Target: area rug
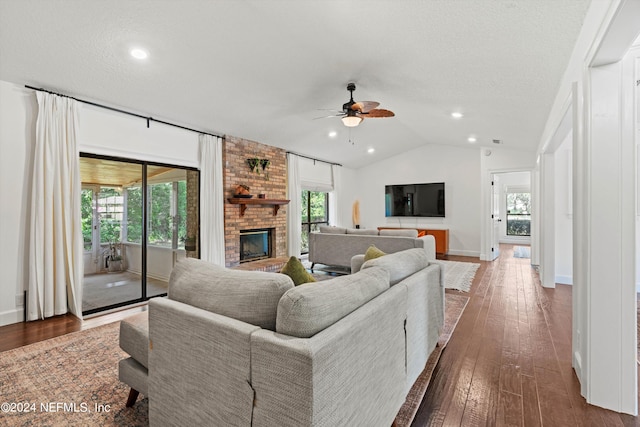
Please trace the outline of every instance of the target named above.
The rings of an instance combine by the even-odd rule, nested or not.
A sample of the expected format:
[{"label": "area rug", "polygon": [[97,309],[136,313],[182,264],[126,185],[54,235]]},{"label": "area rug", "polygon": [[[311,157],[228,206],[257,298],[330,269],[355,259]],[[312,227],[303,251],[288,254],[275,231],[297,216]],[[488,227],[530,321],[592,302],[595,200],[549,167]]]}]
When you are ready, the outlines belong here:
[{"label": "area rug", "polygon": [[117,363],[127,355],[118,346],[119,322],[65,335],[16,349],[0,353],[0,393],[1,399],[0,426],[141,426],[148,425],[148,399],[142,399],[132,408],[124,407],[130,389],[118,380]]},{"label": "area rug", "polygon": [[513,256],[516,258],[530,258],[530,247],[528,246],[514,246],[513,248],[514,252]]},{"label": "area rug", "polygon": [[[0,353],[0,393],[1,398],[0,425],[7,426],[63,425],[68,426],[148,426],[148,399],[139,399],[132,409],[124,407],[130,389],[118,380],[117,363],[127,355],[118,346],[119,322],[70,334]],[[397,418],[398,426],[408,426],[415,415],[426,390],[434,368],[468,300],[466,296],[446,293],[445,322],[438,346],[431,355],[425,369],[412,389]]]},{"label": "area rug", "polygon": [[406,427],[410,426],[418,410],[430,382],[434,370],[440,357],[452,334],[469,300],[468,296],[446,293],[445,296],[445,319],[443,329],[439,338],[437,346],[430,356],[423,371],[415,382],[408,395],[395,420],[395,427]]},{"label": "area rug", "polygon": [[471,289],[471,285],[477,271],[481,264],[475,263],[462,262],[454,261],[438,260],[437,262],[444,265],[444,270],[445,288],[467,292]]}]

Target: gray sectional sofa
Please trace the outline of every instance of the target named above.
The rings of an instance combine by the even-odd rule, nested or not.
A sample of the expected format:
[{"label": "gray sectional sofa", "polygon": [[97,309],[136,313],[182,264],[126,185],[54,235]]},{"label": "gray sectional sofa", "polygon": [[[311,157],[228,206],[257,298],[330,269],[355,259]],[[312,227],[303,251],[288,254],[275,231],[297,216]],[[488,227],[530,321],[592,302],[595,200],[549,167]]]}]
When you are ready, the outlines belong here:
[{"label": "gray sectional sofa", "polygon": [[309,234],[309,260],[312,264],[312,271],[316,264],[320,264],[350,269],[352,257],[359,254],[364,254],[371,245],[375,245],[379,249],[386,253],[392,253],[413,248],[423,248],[428,260],[436,260],[435,238],[430,235],[419,237],[416,229],[390,229],[386,230],[368,229],[354,229],[341,227],[321,226],[319,232],[313,232]]},{"label": "gray sectional sofa", "polygon": [[[282,274],[231,270],[193,259],[178,262],[171,276],[168,298],[151,299],[148,314],[148,354],[141,354],[131,345],[141,337],[122,322],[125,333],[120,345],[133,356],[120,362],[120,377],[126,384],[139,386],[149,398],[149,419],[152,426],[177,425],[244,426],[390,426],[435,346],[444,320],[444,291],[440,277],[440,266],[429,262],[423,249],[410,249],[365,262],[358,273],[294,287],[289,277]],[[136,358],[149,360],[144,366]],[[145,376],[147,384],[139,384]]]}]

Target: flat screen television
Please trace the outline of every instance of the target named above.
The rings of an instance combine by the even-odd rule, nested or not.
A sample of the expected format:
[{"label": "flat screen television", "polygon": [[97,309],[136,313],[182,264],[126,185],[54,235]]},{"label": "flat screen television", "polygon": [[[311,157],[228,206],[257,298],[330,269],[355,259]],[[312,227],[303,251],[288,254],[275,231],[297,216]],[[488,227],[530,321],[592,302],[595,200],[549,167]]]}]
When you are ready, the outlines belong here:
[{"label": "flat screen television", "polygon": [[445,217],[445,185],[442,181],[441,183],[429,183],[398,185],[385,185],[385,217]]}]

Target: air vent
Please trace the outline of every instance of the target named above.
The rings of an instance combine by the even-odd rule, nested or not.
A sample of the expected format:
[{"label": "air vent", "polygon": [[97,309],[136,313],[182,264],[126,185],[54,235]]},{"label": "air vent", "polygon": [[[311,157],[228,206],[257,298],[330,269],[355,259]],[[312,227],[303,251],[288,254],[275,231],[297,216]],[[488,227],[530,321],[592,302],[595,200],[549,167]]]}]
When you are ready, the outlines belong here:
[{"label": "air vent", "polygon": [[494,139],[492,140],[494,144],[502,144],[502,140],[496,139]]}]

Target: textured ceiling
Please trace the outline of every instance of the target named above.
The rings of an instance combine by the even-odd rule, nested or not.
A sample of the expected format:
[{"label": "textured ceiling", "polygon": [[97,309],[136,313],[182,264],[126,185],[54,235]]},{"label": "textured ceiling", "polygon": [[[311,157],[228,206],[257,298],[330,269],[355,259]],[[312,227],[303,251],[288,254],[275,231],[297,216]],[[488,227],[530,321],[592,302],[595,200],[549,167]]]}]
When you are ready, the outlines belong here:
[{"label": "textured ceiling", "polygon": [[[246,138],[356,168],[425,144],[468,145],[467,138],[472,134],[478,137],[476,145],[490,146],[493,139],[504,140],[504,146],[534,152],[590,1],[586,0],[541,0],[299,1],[111,0],[0,0],[0,79],[45,88],[123,108],[211,132]],[[367,120],[349,132],[337,118],[313,120],[327,113],[319,109],[339,109],[348,99],[347,82],[357,83],[354,99],[377,101],[397,114],[394,118]],[[132,46],[142,46],[151,54],[144,64],[134,60],[127,53]],[[449,117],[454,109],[466,115],[459,121]],[[334,139],[327,136],[331,130],[339,132]],[[376,148],[375,154],[366,154],[369,147]]]}]

